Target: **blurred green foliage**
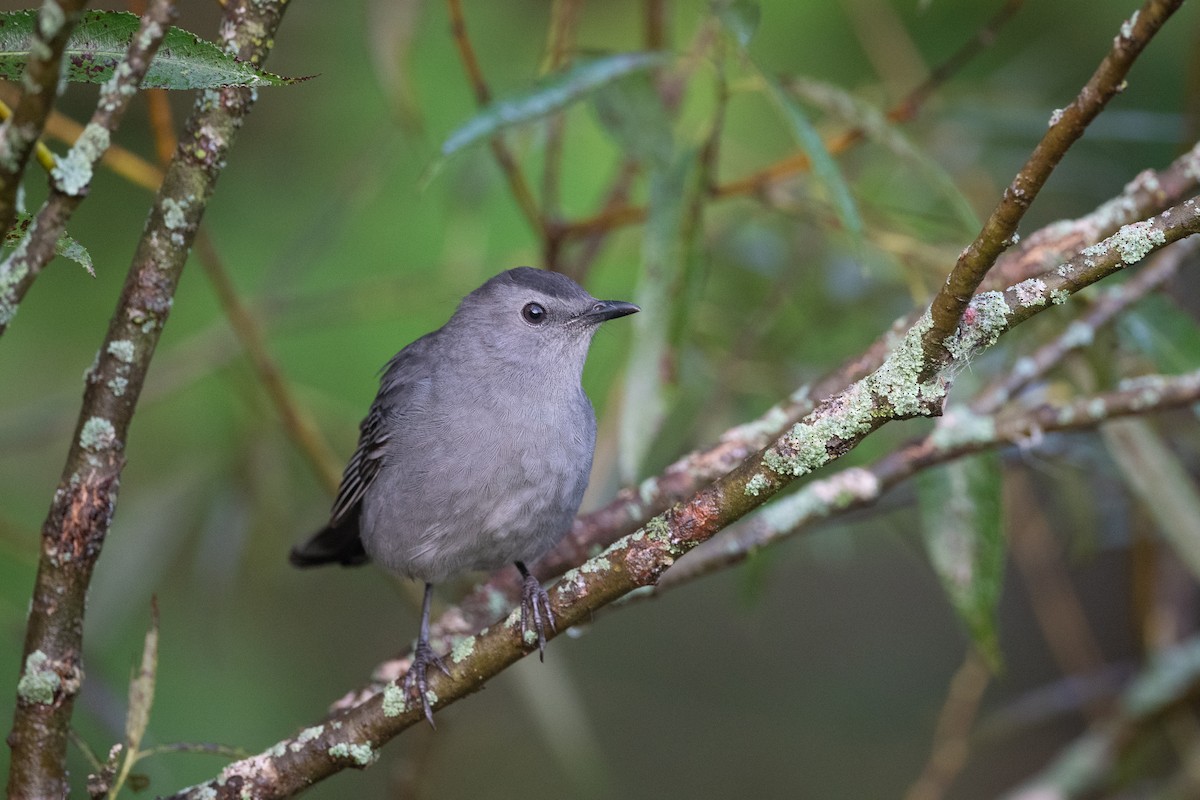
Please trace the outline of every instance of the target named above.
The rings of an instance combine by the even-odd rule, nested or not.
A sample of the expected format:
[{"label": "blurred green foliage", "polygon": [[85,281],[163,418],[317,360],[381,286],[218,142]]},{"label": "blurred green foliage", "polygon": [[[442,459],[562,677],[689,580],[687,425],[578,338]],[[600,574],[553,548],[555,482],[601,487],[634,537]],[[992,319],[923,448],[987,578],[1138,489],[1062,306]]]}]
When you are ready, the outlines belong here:
[{"label": "blurred green foliage", "polygon": [[[736,574],[725,574],[616,615],[552,645],[546,664],[523,661],[482,694],[439,714],[439,731],[411,730],[367,773],[340,775],[313,790],[313,797],[380,796],[403,787],[418,796],[559,797],[897,797],[921,769],[948,678],[960,660],[966,640],[921,550],[907,494],[864,522],[840,525],[758,557],[749,607]],[[617,430],[657,400],[621,390],[643,370],[662,393],[661,421],[637,429],[645,455],[627,468],[644,478],[856,354],[940,281],[973,233],[964,227],[962,201],[985,216],[1058,107],[1073,99],[1131,7],[1123,1],[1031,3],[901,131],[925,162],[901,158],[886,143],[866,142],[835,161],[864,222],[864,245],[855,246],[827,183],[801,175],[753,195],[706,201],[702,225],[656,286],[642,266],[657,256],[651,234],[677,245],[687,231],[627,226],[609,237],[585,281],[597,297],[665,297],[649,344],[617,326],[598,335],[584,380],[602,421],[590,503],[604,501],[617,487]],[[350,454],[380,366],[400,347],[446,320],[459,297],[502,268],[543,262],[543,251],[485,145],[460,153],[423,185],[446,137],[477,113],[441,2],[348,0],[292,3],[268,66],[277,74],[318,76],[298,86],[261,90],[204,221],[235,283],[266,328],[271,353],[336,450]],[[95,576],[86,623],[86,684],[75,714],[78,731],[101,754],[122,735],[127,679],[139,659],[152,594],[161,608],[157,696],[145,742],[210,741],[257,750],[320,717],[333,698],[364,681],[375,664],[406,643],[415,616],[408,598],[375,569],[296,573],[286,564],[287,547],[322,522],[330,499],[285,434],[231,333],[203,273],[186,271],[131,433],[116,520]],[[97,278],[60,259],[39,278],[0,344],[0,672],[15,680],[41,525],[76,416],[84,372],[96,352],[144,220],[149,194],[105,170],[69,230],[93,255]],[[883,111],[979,29],[998,3],[765,0],[747,52],[764,75],[802,76],[841,88],[859,102]],[[1021,229],[1089,211],[1144,168],[1165,166],[1194,129],[1195,8],[1184,8],[1134,68],[1128,89],[1066,158]],[[702,60],[684,82],[668,145],[675,155],[704,147],[723,75],[730,81],[718,156],[706,179],[720,186],[794,154],[792,123],[728,46],[723,67]],[[538,80],[552,7],[545,0],[465,3],[467,28],[494,96],[518,97]],[[612,95],[567,109],[558,202],[568,221],[598,213],[632,135],[602,114]],[[986,744],[951,797],[990,797],[1046,761],[1080,724],[1061,718]],[[1008,592],[999,609],[1006,673],[989,701],[993,708],[1058,677],[1022,595]],[[1105,548],[1075,568],[1085,594],[1098,594],[1094,621],[1112,658],[1133,658],[1127,571],[1120,553]],[[646,50],[643,2],[582,3],[572,56]],[[222,763],[215,755],[163,755],[138,764],[157,794],[212,776]],[[546,156],[544,124],[513,127],[505,138],[539,197]],[[706,3],[668,3],[666,50],[683,54],[709,16]],[[1127,548],[1126,506],[1110,494],[1113,515],[1073,505],[1062,514]],[[150,159],[153,150],[144,104],[136,105],[116,141]],[[874,458],[924,423],[905,423],[871,438],[850,459]],[[186,3],[180,25],[211,37],[219,8]],[[653,202],[654,180],[669,180],[670,158],[633,181],[632,202]],[[71,86],[60,110],[85,120],[95,89]],[[798,98],[819,133],[837,133],[845,124]],[[1012,363],[1009,350],[980,360],[979,373]],[[30,173],[27,206],[44,194],[41,176]],[[79,788],[89,767],[74,751],[71,771]],[[0,692],[0,720],[10,718],[13,691]],[[179,121],[191,98],[171,97]],[[1078,479],[1050,476],[1047,492]],[[1115,481],[1110,464],[1093,481]]]}]

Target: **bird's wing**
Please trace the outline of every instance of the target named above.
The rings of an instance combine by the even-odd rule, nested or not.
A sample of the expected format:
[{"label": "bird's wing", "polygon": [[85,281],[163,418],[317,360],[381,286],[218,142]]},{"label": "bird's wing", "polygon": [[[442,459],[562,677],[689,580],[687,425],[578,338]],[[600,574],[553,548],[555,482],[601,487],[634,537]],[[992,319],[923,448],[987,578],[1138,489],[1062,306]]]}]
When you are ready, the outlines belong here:
[{"label": "bird's wing", "polygon": [[360,425],[360,435],[357,447],[345,469],[340,486],[331,511],[331,526],[336,526],[357,506],[382,466],[390,435],[390,426],[395,424],[394,418],[413,400],[413,395],[421,384],[425,383],[428,371],[428,363],[421,355],[427,348],[431,334],[415,341],[396,354],[384,368],[379,391],[367,415]]}]

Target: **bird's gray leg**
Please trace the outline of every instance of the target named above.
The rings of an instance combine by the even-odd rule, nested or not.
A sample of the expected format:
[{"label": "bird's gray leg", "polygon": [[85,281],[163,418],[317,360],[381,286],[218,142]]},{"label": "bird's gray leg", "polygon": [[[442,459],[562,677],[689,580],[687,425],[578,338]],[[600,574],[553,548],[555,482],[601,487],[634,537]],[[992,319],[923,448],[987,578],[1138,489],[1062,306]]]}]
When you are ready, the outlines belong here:
[{"label": "bird's gray leg", "polygon": [[419,696],[424,715],[431,727],[436,728],[428,699],[426,674],[429,666],[434,666],[450,677],[450,673],[443,661],[432,649],[429,644],[429,623],[433,588],[433,584],[426,582],[425,587],[419,635],[412,662],[404,679],[404,689],[407,697]]},{"label": "bird's gray leg", "polygon": [[529,620],[531,617],[536,631],[540,660],[544,661],[545,633],[545,622],[549,623],[551,629],[557,633],[556,622],[547,593],[522,561],[515,561],[515,565],[522,577],[521,626],[523,640],[528,629]]}]

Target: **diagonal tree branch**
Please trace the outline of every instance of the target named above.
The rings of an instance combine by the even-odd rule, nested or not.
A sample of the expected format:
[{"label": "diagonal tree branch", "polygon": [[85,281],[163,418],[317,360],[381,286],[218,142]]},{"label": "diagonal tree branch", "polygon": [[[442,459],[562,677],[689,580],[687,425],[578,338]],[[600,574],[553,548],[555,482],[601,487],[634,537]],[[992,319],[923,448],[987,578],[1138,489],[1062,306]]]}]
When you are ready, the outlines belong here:
[{"label": "diagonal tree branch", "polygon": [[[13,753],[8,788],[10,798],[63,797],[67,792],[64,758],[72,710],[81,679],[82,624],[87,589],[115,508],[127,433],[190,246],[238,128],[253,104],[253,90],[231,88],[200,93],[152,209],[96,363],[87,376],[87,385],[71,448],[42,533],[42,546],[25,639],[24,660],[12,730],[8,738]],[[229,0],[221,22],[220,37],[227,51],[244,61],[260,64],[271,45],[288,0]]]},{"label": "diagonal tree branch", "polygon": [[[654,518],[578,568],[568,571],[549,593],[560,632],[588,619],[595,611],[637,589],[652,586],[675,561],[806,474],[843,455],[885,422],[938,413],[948,384],[942,373],[929,380],[921,380],[921,339],[929,324],[928,311],[878,369],[824,402],[781,437],[687,500]],[[230,765],[211,781],[179,792],[174,798],[233,798],[244,792],[260,798],[287,797],[346,767],[364,767],[372,763],[380,746],[421,719],[420,707],[409,708],[404,690],[395,681],[370,693],[322,724],[310,727],[261,754]],[[1159,217],[1130,225],[1046,276],[976,298],[969,324],[948,343],[954,366],[964,364],[995,343],[1000,335],[1038,312],[1064,301],[1070,294],[1183,237],[1200,232],[1200,207],[1192,200]],[[484,682],[529,652],[520,630],[519,609],[502,622],[450,642],[450,676],[435,675],[427,698],[436,709],[477,691]],[[1156,403],[1185,403],[1200,397],[1200,372],[1173,379],[1159,379],[1152,385],[1132,387],[1105,400],[1108,414],[1143,412]],[[1096,424],[1094,418],[1067,417],[1055,408],[1052,416],[1038,412],[1035,422],[1066,427]],[[840,486],[833,499],[854,501],[853,486]],[[1004,429],[1011,438],[1019,433]]]},{"label": "diagonal tree branch", "polygon": [[1018,224],[1060,160],[1112,98],[1125,87],[1126,75],[1141,52],[1166,21],[1182,5],[1182,0],[1148,0],[1121,27],[1108,54],[1072,103],[1052,116],[1049,129],[1021,170],[1016,175],[974,242],[965,249],[931,305],[931,325],[923,337],[922,349],[924,354],[923,379],[932,376],[954,356],[947,347],[968,304],[986,275],[1004,250],[1013,243]]}]

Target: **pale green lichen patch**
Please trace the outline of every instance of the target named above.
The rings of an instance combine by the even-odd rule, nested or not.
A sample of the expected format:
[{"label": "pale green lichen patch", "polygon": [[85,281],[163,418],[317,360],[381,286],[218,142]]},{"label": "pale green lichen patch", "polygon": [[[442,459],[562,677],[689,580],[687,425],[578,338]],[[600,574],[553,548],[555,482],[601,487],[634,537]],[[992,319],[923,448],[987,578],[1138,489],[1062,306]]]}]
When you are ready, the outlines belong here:
[{"label": "pale green lichen patch", "polygon": [[1128,39],[1132,36],[1134,27],[1136,24],[1139,14],[1139,10],[1135,10],[1129,19],[1122,23],[1120,30],[1120,33],[1123,38]]},{"label": "pale green lichen patch", "polygon": [[369,744],[336,743],[328,748],[329,755],[335,758],[348,758],[360,766],[369,766],[374,760],[376,755]]},{"label": "pale green lichen patch", "polygon": [[64,11],[56,0],[52,0],[42,4],[38,17],[38,29],[42,39],[47,41],[53,39],[57,34],[66,20]]},{"label": "pale green lichen patch", "polygon": [[164,223],[168,229],[177,229],[185,227],[187,223],[185,211],[187,206],[173,198],[169,197],[163,199],[162,203]]},{"label": "pale green lichen patch", "polygon": [[1070,293],[1067,289],[1058,288],[1050,291],[1049,296],[1051,303],[1055,305],[1064,305],[1070,297]]},{"label": "pale green lichen patch", "polygon": [[879,418],[909,417],[920,414],[928,403],[945,395],[945,385],[939,378],[925,382],[918,380],[924,365],[921,337],[932,327],[932,319],[927,311],[908,332],[895,349],[876,371],[822,408],[820,413],[812,415],[794,426],[776,447],[769,448],[763,457],[764,464],[778,474],[798,477],[809,473],[830,461],[830,448],[843,442],[852,441],[871,430]]},{"label": "pale green lichen patch", "polygon": [[109,380],[106,384],[114,396],[119,397],[123,396],[128,384],[128,380],[124,377],[118,376]]},{"label": "pale green lichen patch", "polygon": [[79,441],[82,448],[89,451],[95,452],[112,447],[116,441],[116,433],[114,427],[110,421],[101,417],[91,417],[84,424],[81,431]]},{"label": "pale green lichen patch", "polygon": [[1046,304],[1046,293],[1047,287],[1044,281],[1038,278],[1032,278],[1021,282],[1012,287],[1018,303],[1023,307],[1040,306]]},{"label": "pale green lichen patch", "polygon": [[407,707],[407,699],[406,692],[396,681],[388,684],[383,693],[382,706],[382,710],[385,716],[390,717],[394,717],[403,713]]},{"label": "pale green lichen patch", "polygon": [[1123,227],[1106,240],[1120,255],[1123,262],[1128,265],[1136,264],[1157,247],[1166,243],[1166,237],[1164,233],[1153,225],[1151,221],[1139,221]]},{"label": "pale green lichen patch", "polygon": [[956,360],[965,360],[975,353],[992,345],[1008,327],[1008,318],[1011,312],[1002,292],[991,291],[982,293],[973,298],[968,307],[972,321],[969,325],[964,322],[953,336],[947,339],[945,346]]},{"label": "pale green lichen patch", "polygon": [[660,516],[656,516],[646,522],[643,528],[645,532],[646,537],[652,541],[670,542],[671,538],[670,525]]},{"label": "pale green lichen patch", "polygon": [[133,363],[136,349],[132,341],[126,340],[115,340],[110,342],[107,348],[108,353],[115,357],[116,359],[125,363]]},{"label": "pale green lichen patch", "polygon": [[291,752],[297,753],[303,750],[305,744],[320,737],[324,731],[322,724],[304,729],[297,737],[295,741],[288,746]]},{"label": "pale green lichen patch", "polygon": [[653,476],[640,483],[638,489],[638,494],[641,501],[644,505],[651,505],[658,494],[658,482]]},{"label": "pale green lichen patch", "polygon": [[581,565],[580,571],[584,573],[596,573],[609,570],[613,567],[611,563],[606,557],[599,557],[590,560]]},{"label": "pale green lichen patch", "polygon": [[73,196],[81,194],[91,182],[93,173],[93,165],[98,162],[109,146],[110,140],[109,132],[103,127],[94,123],[89,123],[66,156],[58,158],[51,174],[57,188],[65,194]]},{"label": "pale green lichen patch", "polygon": [[[847,395],[848,414],[844,423],[840,424],[842,431],[831,431],[837,438],[846,439],[870,429],[871,420],[877,417],[905,417],[920,414],[925,404],[944,396],[946,384],[938,378],[925,382],[918,381],[925,364],[921,338],[932,328],[932,318],[927,310],[908,331],[901,342],[878,369],[862,382],[865,392],[856,392],[852,389]],[[877,408],[874,397],[882,398],[891,408],[890,414],[884,409]]]},{"label": "pale green lichen patch", "polygon": [[451,659],[454,663],[458,664],[469,658],[473,654],[476,643],[476,636],[468,636],[458,641],[451,650]]},{"label": "pale green lichen patch", "polygon": [[61,676],[49,665],[50,660],[42,650],[36,650],[27,657],[24,671],[17,685],[18,696],[27,702],[48,705],[53,703],[57,692],[62,686]]},{"label": "pale green lichen patch", "polygon": [[744,493],[748,495],[757,496],[763,491],[770,487],[771,483],[767,477],[761,473],[757,473],[745,484]]}]

